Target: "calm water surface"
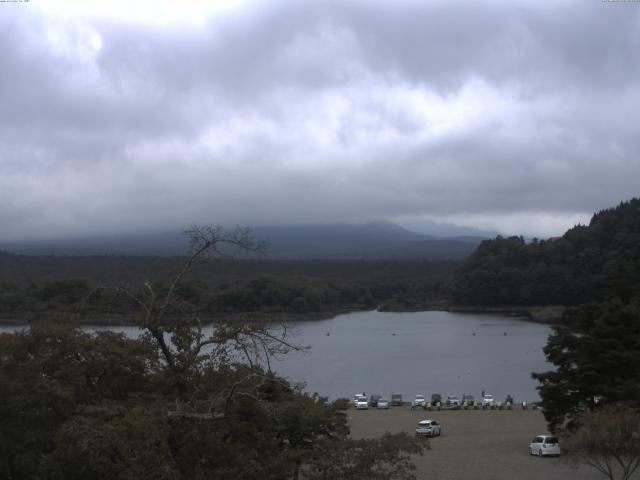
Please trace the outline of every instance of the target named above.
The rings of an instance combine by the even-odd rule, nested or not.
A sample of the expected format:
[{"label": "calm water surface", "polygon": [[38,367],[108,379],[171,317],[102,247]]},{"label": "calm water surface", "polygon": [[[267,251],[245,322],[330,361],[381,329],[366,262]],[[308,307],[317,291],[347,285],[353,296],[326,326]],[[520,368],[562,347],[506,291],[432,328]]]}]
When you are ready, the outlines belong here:
[{"label": "calm water surface", "polygon": [[[294,341],[310,346],[311,350],[305,353],[293,352],[272,363],[273,369],[294,382],[307,381],[307,390],[334,398],[352,395],[359,392],[376,393],[388,396],[393,392],[401,393],[408,400],[418,393],[429,395],[436,392],[444,395],[469,393],[479,397],[482,390],[494,394],[500,401],[509,393],[518,401],[525,400],[530,401],[537,400],[536,382],[531,379],[530,372],[547,370],[552,367],[546,362],[542,350],[550,331],[548,326],[529,322],[511,317],[486,314],[467,314],[429,311],[405,313],[359,312],[341,315],[329,320],[292,322],[288,324],[295,334]],[[133,337],[140,331],[135,327],[112,328]],[[4,326],[0,331],[10,331],[16,328]],[[95,331],[101,327],[89,327]]]},{"label": "calm water surface", "polygon": [[518,400],[537,400],[536,382],[530,376],[531,372],[551,369],[542,351],[550,331],[548,326],[524,321],[510,317],[484,314],[465,314],[430,311],[407,313],[357,312],[322,321],[295,322],[299,340],[312,346],[309,354],[291,353],[273,367],[292,381],[306,380],[310,391],[333,397],[350,396],[357,392],[378,393],[387,396],[393,392],[402,393],[408,400],[418,393],[429,395],[437,392],[443,395],[468,393],[479,397],[483,389],[501,400],[509,393]]}]

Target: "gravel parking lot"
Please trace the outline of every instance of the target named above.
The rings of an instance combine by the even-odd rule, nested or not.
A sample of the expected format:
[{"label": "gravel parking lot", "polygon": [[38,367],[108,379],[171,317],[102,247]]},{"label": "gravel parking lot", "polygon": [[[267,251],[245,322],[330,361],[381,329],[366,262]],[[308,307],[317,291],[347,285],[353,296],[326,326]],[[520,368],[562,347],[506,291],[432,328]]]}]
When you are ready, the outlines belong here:
[{"label": "gravel parking lot", "polygon": [[418,421],[426,418],[438,421],[442,426],[442,436],[431,439],[431,450],[427,450],[423,456],[417,456],[413,459],[417,467],[417,478],[435,480],[454,480],[458,479],[489,480],[602,480],[603,476],[588,466],[572,469],[563,462],[562,458],[540,458],[529,455],[528,445],[536,435],[547,431],[542,412],[535,410],[471,410],[413,411],[408,407],[393,407],[388,410],[349,410],[352,438],[370,438],[379,436],[386,431],[393,433],[406,432],[413,435]]}]

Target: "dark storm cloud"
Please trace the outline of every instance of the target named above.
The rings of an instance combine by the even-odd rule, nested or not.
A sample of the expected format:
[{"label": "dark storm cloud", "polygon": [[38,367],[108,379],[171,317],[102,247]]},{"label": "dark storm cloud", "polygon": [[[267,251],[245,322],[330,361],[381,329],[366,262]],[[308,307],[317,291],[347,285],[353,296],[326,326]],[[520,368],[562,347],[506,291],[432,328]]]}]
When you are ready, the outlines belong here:
[{"label": "dark storm cloud", "polygon": [[593,2],[376,2],[250,2],[197,24],[177,23],[151,24],[92,17],[59,17],[29,6],[0,17],[0,28],[11,47],[2,51],[0,75],[0,220],[4,226],[0,238],[14,238],[154,228],[179,228],[195,222],[321,222],[432,218],[527,234],[556,234],[591,212],[638,194],[640,140],[636,134],[640,101],[640,5]]}]

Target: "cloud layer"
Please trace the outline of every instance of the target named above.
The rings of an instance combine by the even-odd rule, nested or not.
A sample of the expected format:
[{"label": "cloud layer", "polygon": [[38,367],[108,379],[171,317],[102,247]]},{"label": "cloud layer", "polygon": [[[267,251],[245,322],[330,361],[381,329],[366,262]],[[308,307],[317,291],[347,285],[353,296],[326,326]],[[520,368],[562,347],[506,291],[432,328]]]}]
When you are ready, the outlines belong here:
[{"label": "cloud layer", "polygon": [[573,1],[533,2],[403,2],[281,0],[270,2],[238,2],[221,10],[195,10],[190,17],[150,22],[118,16],[69,11],[64,14],[36,7],[33,3],[0,5],[0,30],[6,35],[0,70],[0,240],[177,228],[194,223],[299,223],[364,221],[375,219],[418,222],[421,218],[534,235],[555,235],[595,211],[638,195],[640,100],[640,4]]}]

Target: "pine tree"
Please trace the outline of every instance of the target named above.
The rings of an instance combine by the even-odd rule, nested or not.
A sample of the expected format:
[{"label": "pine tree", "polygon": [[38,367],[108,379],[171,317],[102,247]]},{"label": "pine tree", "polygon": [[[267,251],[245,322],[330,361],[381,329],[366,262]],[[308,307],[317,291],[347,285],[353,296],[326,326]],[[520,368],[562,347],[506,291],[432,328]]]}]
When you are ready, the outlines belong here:
[{"label": "pine tree", "polygon": [[600,406],[612,404],[640,407],[640,306],[636,303],[624,305],[618,300],[603,304],[592,304],[577,308],[571,316],[569,325],[555,326],[544,350],[548,361],[556,365],[556,370],[532,374],[541,384],[538,389],[542,398],[545,416],[551,431],[564,427],[571,429],[576,426],[576,420],[583,411],[596,409]]}]

